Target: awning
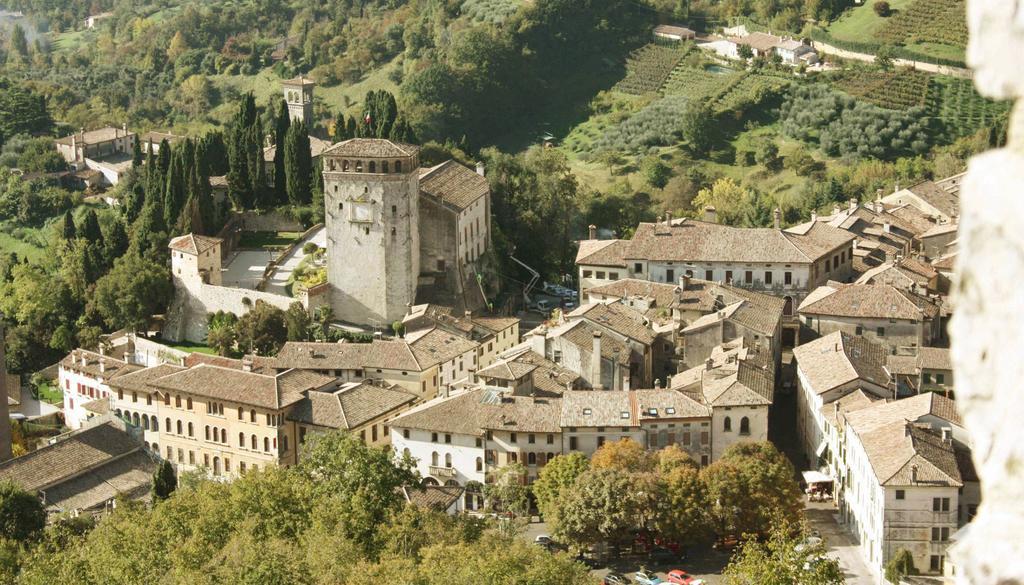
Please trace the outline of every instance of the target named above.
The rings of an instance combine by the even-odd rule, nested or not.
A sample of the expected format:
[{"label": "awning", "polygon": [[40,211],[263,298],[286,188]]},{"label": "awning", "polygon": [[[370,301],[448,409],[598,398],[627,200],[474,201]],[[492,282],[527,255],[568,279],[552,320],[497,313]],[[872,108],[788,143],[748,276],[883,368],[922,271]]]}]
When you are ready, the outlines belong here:
[{"label": "awning", "polygon": [[803,471],[802,473],[804,480],[807,484],[824,483],[833,483],[833,478],[819,471],[813,470],[808,471]]},{"label": "awning", "polygon": [[824,439],[822,439],[815,451],[816,456],[820,458],[826,450],[827,446],[827,441]]}]

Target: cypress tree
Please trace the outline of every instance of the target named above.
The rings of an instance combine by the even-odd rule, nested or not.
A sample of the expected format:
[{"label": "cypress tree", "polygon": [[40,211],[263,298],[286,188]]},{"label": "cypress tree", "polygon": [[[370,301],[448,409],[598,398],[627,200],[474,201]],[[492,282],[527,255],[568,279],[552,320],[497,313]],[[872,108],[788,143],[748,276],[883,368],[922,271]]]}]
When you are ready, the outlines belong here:
[{"label": "cypress tree", "polygon": [[142,164],[143,160],[143,156],[139,140],[138,141],[137,136],[133,144],[133,167],[138,167]]},{"label": "cypress tree", "polygon": [[358,137],[358,124],[355,117],[348,117],[346,125],[346,137],[350,139]]},{"label": "cypress tree", "polygon": [[285,152],[285,166],[288,198],[291,204],[298,205],[309,203],[312,195],[311,190],[312,163],[309,138],[305,124],[298,122],[289,129]]},{"label": "cypress tree", "polygon": [[63,222],[62,237],[64,240],[69,242],[75,239],[77,232],[73,217],[71,210],[67,210],[64,215]]},{"label": "cypress tree", "polygon": [[115,219],[111,224],[104,237],[104,252],[108,266],[112,266],[114,261],[121,256],[128,250],[129,244],[129,240],[124,223],[119,219]]},{"label": "cypress tree", "polygon": [[189,150],[190,140],[185,140],[174,151],[171,157],[171,163],[166,178],[164,196],[163,214],[164,224],[170,230],[175,230],[179,223],[179,219],[187,199],[186,182],[185,153]]},{"label": "cypress tree", "polygon": [[201,223],[206,231],[199,233],[211,234],[219,230],[219,223],[213,202],[209,180],[208,155],[206,148],[208,144],[202,141],[196,147],[193,165],[194,187],[194,195]]},{"label": "cypress tree", "polygon": [[152,495],[154,501],[160,501],[165,500],[177,489],[177,478],[173,467],[169,461],[163,460],[158,467],[153,476],[152,487]]},{"label": "cypress tree", "polygon": [[323,171],[323,165],[322,158],[320,156],[314,160],[312,168],[313,169],[311,178],[312,190],[312,210],[314,223],[323,223],[325,219],[325,205],[324,196]]},{"label": "cypress tree", "polygon": [[285,176],[285,166],[284,145],[291,124],[290,119],[290,115],[285,101],[281,100],[278,110],[278,114],[275,123],[274,187],[275,203],[282,204],[286,202],[287,198],[287,192]]},{"label": "cypress tree", "polygon": [[82,223],[77,231],[78,235],[91,243],[97,244],[103,246],[103,238],[97,215],[93,209],[89,209],[84,216]]},{"label": "cypress tree", "polygon": [[[228,144],[228,170],[227,177],[229,189],[229,196],[235,205],[243,209],[252,207],[254,186],[258,184],[254,180],[254,169],[252,165],[252,128],[257,120],[257,115],[254,96],[251,92],[244,96],[231,126]],[[261,137],[257,136],[255,146],[256,150],[260,150]],[[258,156],[262,159],[261,151]]]},{"label": "cypress tree", "polygon": [[246,144],[248,156],[248,165],[251,182],[251,194],[250,203],[251,207],[267,208],[271,206],[267,196],[269,192],[265,161],[263,155],[263,137],[262,124],[257,119],[247,132]]},{"label": "cypress tree", "polygon": [[335,142],[340,142],[352,137],[347,135],[347,119],[343,112],[339,112],[336,117],[334,124],[334,128],[332,137]]}]

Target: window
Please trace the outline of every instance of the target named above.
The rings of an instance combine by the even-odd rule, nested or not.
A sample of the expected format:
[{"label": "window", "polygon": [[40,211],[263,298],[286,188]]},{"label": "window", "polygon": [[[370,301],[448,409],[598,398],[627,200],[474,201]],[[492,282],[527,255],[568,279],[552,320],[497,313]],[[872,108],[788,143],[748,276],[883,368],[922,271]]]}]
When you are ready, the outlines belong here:
[{"label": "window", "polygon": [[255,434],[251,435],[251,449],[256,451],[257,447],[257,438]]},{"label": "window", "polygon": [[636,273],[641,273],[643,270],[642,263],[635,263],[634,266],[634,270],[632,270]]},{"label": "window", "polygon": [[378,440],[378,426],[374,424],[371,428],[371,439],[374,443]]},{"label": "window", "polygon": [[745,271],[745,283],[748,284],[752,284],[753,278],[753,272],[751,271]]},{"label": "window", "polygon": [[151,417],[151,429],[155,432],[159,431],[159,426],[157,417],[153,414]]},{"label": "window", "polygon": [[220,434],[221,432],[221,437],[220,442],[227,444],[227,433],[226,429],[221,429]]},{"label": "window", "polygon": [[532,452],[530,452],[527,457],[527,461],[528,465],[536,465],[537,462],[536,457],[536,453]]},{"label": "window", "polygon": [[943,498],[933,498],[933,512],[948,512],[950,504],[950,498],[947,497]]},{"label": "window", "polygon": [[165,419],[165,428],[167,432],[171,432],[172,427],[171,426],[171,422],[169,418],[170,417],[166,418]]},{"label": "window", "polygon": [[410,435],[410,433],[408,429],[403,429],[402,434],[404,439],[409,439]]},{"label": "window", "polygon": [[180,395],[179,395],[175,397],[175,407],[180,408],[181,406],[181,399]]},{"label": "window", "polygon": [[933,572],[942,572],[943,568],[943,564],[944,558],[942,555],[930,555],[930,570]]},{"label": "window", "polygon": [[256,413],[254,409],[250,409],[250,422],[255,424],[256,420]]},{"label": "window", "polygon": [[569,440],[569,449],[572,450],[576,450],[578,449],[577,442],[577,438],[575,437],[570,437]]},{"label": "window", "polygon": [[825,272],[828,273],[831,271],[831,263],[830,259],[826,259],[825,266]]},{"label": "window", "polygon": [[949,537],[949,527],[931,527],[931,542],[944,542],[948,541]]},{"label": "window", "polygon": [[243,412],[244,412],[242,407],[238,407],[238,413],[237,411],[238,419],[239,420],[243,420]]},{"label": "window", "polygon": [[452,438],[451,434],[445,434],[444,438],[444,442],[447,444],[451,444],[452,442]]},{"label": "window", "polygon": [[705,431],[702,431],[700,437],[700,445],[705,446],[709,444],[709,432]]},{"label": "window", "polygon": [[195,455],[194,451],[190,450],[188,453],[188,458],[190,466],[195,464]]},{"label": "window", "polygon": [[855,327],[855,333],[857,336],[861,336],[863,333],[863,327],[859,325]]},{"label": "window", "polygon": [[436,443],[438,442],[438,433],[434,432],[432,433],[431,434],[431,442]]},{"label": "window", "polygon": [[510,439],[509,439],[511,443],[517,443],[517,433],[510,433]]},{"label": "window", "polygon": [[452,455],[448,452],[445,456],[445,467],[447,468],[451,468],[452,466]]},{"label": "window", "polygon": [[187,426],[188,430],[188,436],[190,437],[194,437],[194,432],[193,423],[189,422]]},{"label": "window", "polygon": [[601,436],[597,436],[597,445],[600,449],[605,443],[605,437]]},{"label": "window", "polygon": [[534,434],[528,434],[528,442],[529,444],[533,444],[536,442],[536,438]]},{"label": "window", "polygon": [[765,271],[764,276],[764,282],[767,286],[768,285],[772,284],[772,272],[770,271]]},{"label": "window", "polygon": [[603,271],[597,271],[596,274],[596,278],[601,279],[605,279],[606,277],[606,273]]},{"label": "window", "polygon": [[727,431],[731,431],[731,418],[727,416],[727,417],[724,418],[723,425],[723,430],[729,432]]},{"label": "window", "polygon": [[263,448],[265,452],[269,452],[270,450],[270,442],[268,437],[264,437],[264,443]]},{"label": "window", "polygon": [[583,278],[591,278],[593,274],[593,271],[589,270],[583,270],[582,274]]},{"label": "window", "polygon": [[439,456],[437,452],[432,452],[431,457],[431,465],[437,467],[439,463]]},{"label": "window", "polygon": [[727,270],[725,274],[725,279],[726,283],[731,283],[732,281],[733,271],[729,270]]},{"label": "window", "polygon": [[283,452],[288,452],[288,437],[289,436],[285,435],[282,438],[282,448]]},{"label": "window", "polygon": [[932,382],[932,377],[930,373],[923,373],[922,375],[923,383],[926,384],[931,384]]},{"label": "window", "polygon": [[878,337],[885,337],[885,328],[883,327],[879,327],[876,329],[876,333]]},{"label": "window", "polygon": [[935,383],[938,384],[944,384],[944,374],[937,374],[939,373],[935,374]]},{"label": "window", "polygon": [[182,435],[183,433],[183,427],[182,422],[183,421],[180,420],[176,421],[176,430],[178,435]]},{"label": "window", "polygon": [[402,169],[402,165],[401,161],[395,161],[395,172],[398,173],[402,172],[401,169]]},{"label": "window", "polygon": [[666,282],[670,282],[670,283],[675,281],[674,269],[666,269]]},{"label": "window", "polygon": [[209,441],[210,441],[210,428],[207,424],[204,428],[204,440]]},{"label": "window", "polygon": [[238,435],[238,443],[239,447],[244,447],[245,445],[245,440],[244,433],[240,432]]},{"label": "window", "polygon": [[895,495],[895,499],[898,500],[904,500],[905,498],[905,490],[896,490]]},{"label": "window", "polygon": [[739,431],[741,435],[750,435],[750,423],[748,417],[742,417],[740,423],[740,431]]},{"label": "window", "polygon": [[705,280],[711,281],[715,279],[714,278],[713,270],[706,270],[705,273]]},{"label": "window", "polygon": [[788,286],[792,284],[792,272],[786,271],[788,272],[784,272],[784,284]]},{"label": "window", "polygon": [[305,426],[300,426],[298,430],[299,436],[299,440],[300,444],[304,444],[305,442],[305,438],[307,430]]},{"label": "window", "polygon": [[188,397],[186,401],[188,411],[193,409],[193,405],[191,397]]},{"label": "window", "polygon": [[475,460],[475,469],[478,473],[483,471],[483,462],[482,458],[478,457]]},{"label": "window", "polygon": [[547,444],[549,444],[550,445],[554,443],[554,435],[552,434],[547,434],[546,440]]},{"label": "window", "polygon": [[138,401],[138,399],[137,392],[132,391],[132,402],[134,403]]},{"label": "window", "polygon": [[167,446],[166,450],[167,454],[167,456],[166,456],[168,460],[171,460],[173,456],[173,450],[171,446]]}]

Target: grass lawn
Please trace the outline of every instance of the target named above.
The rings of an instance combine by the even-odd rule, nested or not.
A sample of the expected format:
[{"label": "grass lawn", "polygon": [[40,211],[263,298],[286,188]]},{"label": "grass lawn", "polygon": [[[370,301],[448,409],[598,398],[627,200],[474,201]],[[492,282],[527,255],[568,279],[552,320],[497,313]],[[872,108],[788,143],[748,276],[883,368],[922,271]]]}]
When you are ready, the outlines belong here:
[{"label": "grass lawn", "polygon": [[[870,0],[861,5],[848,10],[828,27],[829,32],[837,39],[858,42],[874,41],[875,34],[883,27],[887,19],[881,17],[876,14],[873,8],[874,1]],[[910,4],[912,0],[889,0],[890,5],[893,10],[899,10]]]},{"label": "grass lawn", "polygon": [[965,59],[965,48],[931,42],[923,42],[905,45],[907,49],[921,54],[924,58],[918,60],[927,61],[928,56],[944,59],[957,60],[961,60]]},{"label": "grass lawn", "polygon": [[47,381],[37,386],[38,396],[39,399],[48,403],[56,405],[61,405],[63,402],[63,395],[59,388],[55,387],[52,382]]},{"label": "grass lawn", "polygon": [[185,352],[212,355],[217,355],[215,350],[203,344],[197,343],[187,342],[169,343],[158,340],[154,340],[173,349]]},{"label": "grass lawn", "polygon": [[282,232],[260,231],[247,231],[242,233],[240,238],[239,247],[243,249],[282,249],[293,243],[301,238],[302,232],[280,231]]},{"label": "grass lawn", "polygon": [[[16,253],[19,259],[27,258],[31,262],[36,262],[43,258],[46,250],[42,247],[15,237],[8,230],[4,230],[0,232],[0,253],[7,254],[12,252]],[[29,228],[20,228],[23,229],[31,229]]]}]

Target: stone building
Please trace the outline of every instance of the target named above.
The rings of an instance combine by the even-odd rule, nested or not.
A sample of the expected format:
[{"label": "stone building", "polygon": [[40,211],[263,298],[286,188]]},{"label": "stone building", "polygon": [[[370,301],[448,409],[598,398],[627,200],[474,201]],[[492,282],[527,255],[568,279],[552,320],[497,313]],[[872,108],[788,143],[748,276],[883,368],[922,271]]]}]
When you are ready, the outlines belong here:
[{"label": "stone building", "polygon": [[845,284],[830,282],[811,293],[799,307],[800,318],[805,329],[817,335],[826,335],[838,331],[867,338],[884,347],[890,354],[896,354],[902,350],[935,345],[942,338],[940,301],[923,295],[886,284]]},{"label": "stone building", "polygon": [[304,123],[307,128],[311,128],[313,123],[313,93],[316,81],[301,75],[281,83],[285,99],[291,120]]}]

